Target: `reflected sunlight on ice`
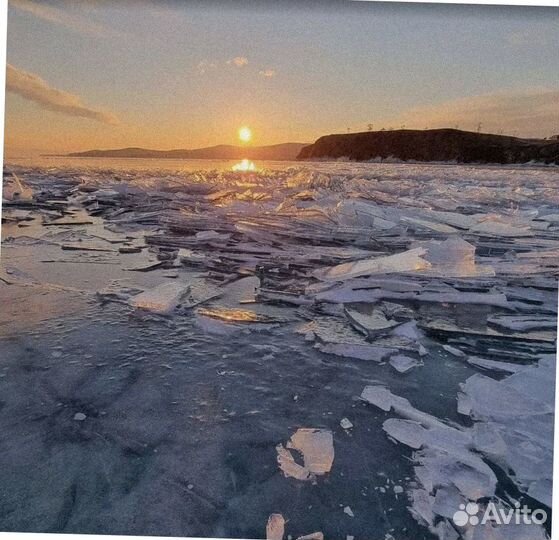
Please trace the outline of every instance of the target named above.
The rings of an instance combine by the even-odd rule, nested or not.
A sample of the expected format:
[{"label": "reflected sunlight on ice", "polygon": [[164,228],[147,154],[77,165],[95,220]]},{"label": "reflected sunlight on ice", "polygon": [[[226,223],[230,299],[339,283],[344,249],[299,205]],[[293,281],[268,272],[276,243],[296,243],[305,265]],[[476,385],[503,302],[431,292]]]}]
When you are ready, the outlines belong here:
[{"label": "reflected sunlight on ice", "polygon": [[247,159],[243,159],[240,163],[233,165],[232,170],[235,171],[242,172],[255,171],[257,170],[255,164],[251,161]]}]

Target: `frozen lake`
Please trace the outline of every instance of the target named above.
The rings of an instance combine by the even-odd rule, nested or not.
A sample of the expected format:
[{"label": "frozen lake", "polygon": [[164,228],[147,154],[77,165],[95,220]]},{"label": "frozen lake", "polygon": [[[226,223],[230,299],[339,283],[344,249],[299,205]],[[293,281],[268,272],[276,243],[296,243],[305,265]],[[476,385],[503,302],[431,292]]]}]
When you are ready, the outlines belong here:
[{"label": "frozen lake", "polygon": [[[271,514],[281,514],[293,539],[318,531],[326,538],[385,539],[469,538],[475,526],[457,524],[451,517],[467,501],[509,509],[517,503],[550,512],[553,435],[554,365],[559,259],[559,172],[558,168],[369,163],[256,163],[257,172],[231,172],[232,162],[148,163],[144,160],[72,160],[31,162],[13,160],[5,167],[0,284],[0,486],[0,530],[21,531],[264,538]],[[478,524],[475,538],[511,538],[510,527]],[[530,540],[548,537],[549,526],[518,526],[512,532]]]}]

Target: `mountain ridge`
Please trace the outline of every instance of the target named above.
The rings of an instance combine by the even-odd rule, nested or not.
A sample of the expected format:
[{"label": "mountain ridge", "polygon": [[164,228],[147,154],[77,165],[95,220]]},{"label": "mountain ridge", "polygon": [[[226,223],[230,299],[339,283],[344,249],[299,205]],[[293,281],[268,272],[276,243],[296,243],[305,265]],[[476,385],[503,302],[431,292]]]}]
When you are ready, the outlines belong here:
[{"label": "mountain ridge", "polygon": [[170,159],[245,159],[268,160],[294,160],[300,152],[309,143],[282,143],[273,145],[259,146],[249,146],[219,145],[195,149],[184,149],[156,150],[137,147],[130,147],[114,149],[96,149],[65,154],[66,157],[113,158],[147,158]]}]

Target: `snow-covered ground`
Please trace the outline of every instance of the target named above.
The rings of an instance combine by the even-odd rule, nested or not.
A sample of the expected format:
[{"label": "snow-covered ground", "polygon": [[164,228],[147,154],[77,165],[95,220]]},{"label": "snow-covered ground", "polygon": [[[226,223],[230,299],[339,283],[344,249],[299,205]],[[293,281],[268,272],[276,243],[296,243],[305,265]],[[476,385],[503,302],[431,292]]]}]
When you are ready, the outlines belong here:
[{"label": "snow-covered ground", "polygon": [[550,167],[499,167],[341,162],[260,166],[257,172],[35,167],[12,165],[5,168],[0,285],[0,426],[3,433],[0,456],[0,530],[268,538],[297,537],[320,531],[327,538],[546,539],[550,526],[460,522],[454,514],[473,502],[479,515],[492,504],[505,512],[519,505],[550,512],[559,248],[559,169]]}]

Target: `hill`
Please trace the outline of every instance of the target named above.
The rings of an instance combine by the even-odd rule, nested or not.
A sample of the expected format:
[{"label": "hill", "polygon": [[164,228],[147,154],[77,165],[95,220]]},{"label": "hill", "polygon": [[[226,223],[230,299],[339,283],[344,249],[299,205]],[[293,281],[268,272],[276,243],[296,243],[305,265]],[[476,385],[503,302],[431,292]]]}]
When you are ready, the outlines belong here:
[{"label": "hill", "polygon": [[192,149],[156,150],[132,147],[119,149],[97,150],[92,150],[67,154],[69,157],[120,158],[191,159],[236,159],[271,160],[295,160],[300,151],[308,144],[302,143],[285,143],[269,146],[245,146],[221,145],[204,148]]},{"label": "hill", "polygon": [[460,163],[498,163],[502,164],[521,163],[532,161],[559,164],[559,140],[522,139],[514,137],[470,132],[452,129],[413,130],[403,130],[367,132],[351,134],[336,134],[320,137],[314,144],[304,147],[298,155],[298,159],[303,160],[323,158],[328,159],[346,158],[356,161],[364,161],[380,158],[393,158],[414,161],[454,161]]}]

